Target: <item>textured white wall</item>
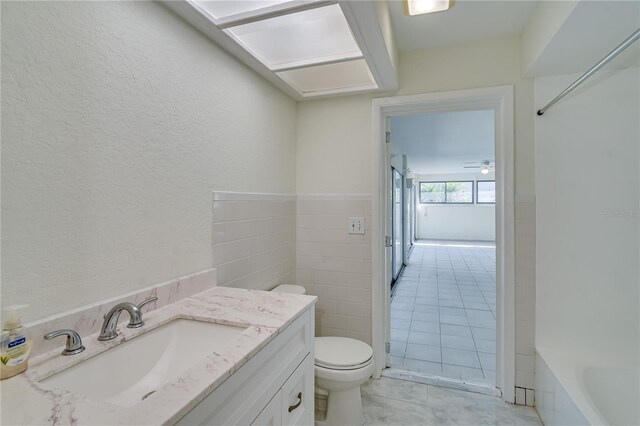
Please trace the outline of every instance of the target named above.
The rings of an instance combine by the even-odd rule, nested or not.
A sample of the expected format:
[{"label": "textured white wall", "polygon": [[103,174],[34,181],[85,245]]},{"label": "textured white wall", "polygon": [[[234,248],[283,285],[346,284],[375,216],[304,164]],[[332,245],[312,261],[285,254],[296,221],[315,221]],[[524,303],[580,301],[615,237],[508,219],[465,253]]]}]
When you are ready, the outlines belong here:
[{"label": "textured white wall", "polygon": [[[495,241],[495,204],[477,204],[474,200],[474,204],[427,204],[417,203],[416,216],[418,239],[468,240],[481,241]],[[417,176],[416,182],[425,181],[474,181],[474,197],[477,198],[475,180],[488,180],[495,179],[494,173],[483,175],[479,173],[463,173],[461,174],[426,174]]]},{"label": "textured white wall", "polygon": [[418,239],[433,239],[479,241],[495,241],[495,206],[486,204],[474,204],[470,205],[454,204],[449,205],[439,204],[418,204],[416,212]]},{"label": "textured white wall", "polygon": [[[640,295],[640,129],[638,125],[640,114],[640,68],[602,72],[555,106],[536,122],[536,245],[536,346],[547,349],[599,355],[603,363],[621,357],[637,365],[640,358],[640,308],[638,302]],[[579,75],[566,75],[535,79],[536,104],[542,105],[570,84]]]},{"label": "textured white wall", "polygon": [[324,99],[299,103],[297,123],[297,167],[296,178],[298,194],[366,194],[371,193],[372,170],[371,137],[372,124],[371,95],[360,95]]},{"label": "textured white wall", "polygon": [[211,191],[216,190],[295,193],[295,132],[296,104],[157,2],[2,2],[1,48],[2,59],[2,304],[29,302],[28,321],[212,266],[211,226]]},{"label": "textured white wall", "polygon": [[[374,97],[424,93],[504,85],[515,85],[515,122],[516,150],[515,155],[516,193],[532,195],[534,191],[534,166],[533,121],[535,114],[533,106],[533,81],[521,78],[519,38],[401,53],[399,70],[400,90],[395,93],[380,95]],[[372,126],[371,95],[352,96],[303,102],[299,104],[297,134],[298,145],[297,190],[298,194],[342,194],[371,192],[371,132]],[[330,169],[330,174],[320,171]]]}]

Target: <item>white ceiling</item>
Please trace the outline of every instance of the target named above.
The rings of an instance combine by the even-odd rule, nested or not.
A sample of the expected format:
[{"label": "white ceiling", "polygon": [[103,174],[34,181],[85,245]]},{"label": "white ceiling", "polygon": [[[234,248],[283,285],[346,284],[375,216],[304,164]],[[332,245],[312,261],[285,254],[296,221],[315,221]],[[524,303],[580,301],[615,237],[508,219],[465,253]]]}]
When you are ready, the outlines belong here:
[{"label": "white ceiling", "polygon": [[472,172],[477,171],[473,169],[464,169],[465,162],[489,160],[493,166],[495,133],[494,126],[494,112],[491,110],[465,111],[443,112],[406,116],[391,117],[391,140],[394,153],[407,155],[408,166],[414,173],[423,174],[442,174]]},{"label": "white ceiling", "polygon": [[517,0],[503,1],[457,0],[453,8],[446,11],[414,16],[405,16],[402,0],[390,0],[390,6],[393,26],[397,44],[400,51],[409,51],[498,38],[513,36],[517,36],[521,34],[535,7],[536,1],[521,1]]}]

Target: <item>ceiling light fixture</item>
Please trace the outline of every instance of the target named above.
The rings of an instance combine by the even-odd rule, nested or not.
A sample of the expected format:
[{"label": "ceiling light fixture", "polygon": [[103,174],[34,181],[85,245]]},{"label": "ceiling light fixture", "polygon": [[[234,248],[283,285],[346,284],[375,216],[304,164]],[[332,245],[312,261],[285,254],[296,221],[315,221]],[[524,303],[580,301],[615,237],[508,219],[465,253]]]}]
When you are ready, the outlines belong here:
[{"label": "ceiling light fixture", "polygon": [[455,1],[453,0],[404,0],[405,15],[411,16],[423,14],[443,11],[447,10],[453,6]]},{"label": "ceiling light fixture", "polygon": [[490,163],[489,161],[483,161],[481,165],[481,169],[480,172],[485,175],[489,173]]}]

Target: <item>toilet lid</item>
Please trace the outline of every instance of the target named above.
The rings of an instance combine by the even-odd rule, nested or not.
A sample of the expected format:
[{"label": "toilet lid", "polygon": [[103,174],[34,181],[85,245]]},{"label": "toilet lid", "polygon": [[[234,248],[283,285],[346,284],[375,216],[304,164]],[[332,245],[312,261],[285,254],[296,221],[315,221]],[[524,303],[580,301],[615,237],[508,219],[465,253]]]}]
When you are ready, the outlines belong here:
[{"label": "toilet lid", "polygon": [[330,369],[353,369],[358,368],[371,362],[373,355],[373,350],[369,345],[361,341],[354,339],[342,337],[315,337],[315,364],[322,367]]}]

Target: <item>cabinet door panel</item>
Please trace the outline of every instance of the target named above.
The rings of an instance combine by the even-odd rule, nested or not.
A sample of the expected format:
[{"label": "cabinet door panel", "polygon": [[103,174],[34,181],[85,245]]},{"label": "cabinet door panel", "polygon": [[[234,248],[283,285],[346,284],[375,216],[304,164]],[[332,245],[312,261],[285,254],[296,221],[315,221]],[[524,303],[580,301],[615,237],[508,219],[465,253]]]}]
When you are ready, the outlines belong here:
[{"label": "cabinet door panel", "polygon": [[272,399],[269,403],[258,416],[251,424],[251,426],[282,426],[282,393],[280,390]]},{"label": "cabinet door panel", "polygon": [[308,425],[313,426],[314,401],[314,358],[309,354],[302,363],[297,368],[284,384],[281,391],[282,395],[282,424],[286,426],[293,425]]}]

